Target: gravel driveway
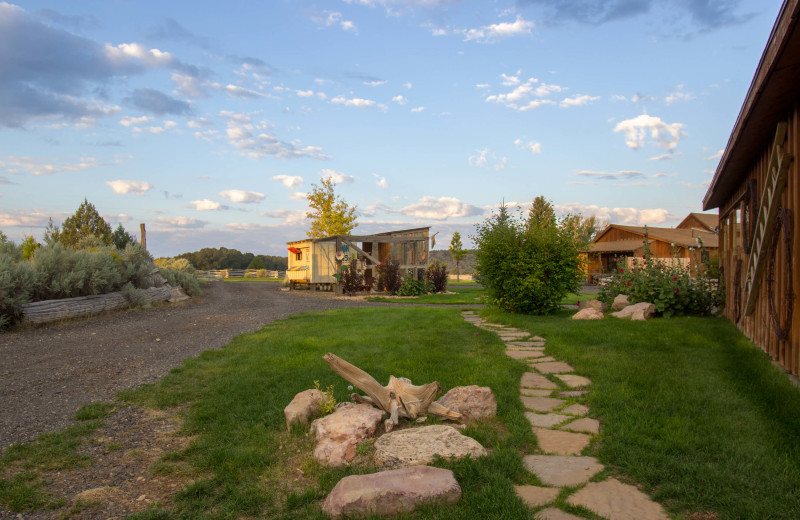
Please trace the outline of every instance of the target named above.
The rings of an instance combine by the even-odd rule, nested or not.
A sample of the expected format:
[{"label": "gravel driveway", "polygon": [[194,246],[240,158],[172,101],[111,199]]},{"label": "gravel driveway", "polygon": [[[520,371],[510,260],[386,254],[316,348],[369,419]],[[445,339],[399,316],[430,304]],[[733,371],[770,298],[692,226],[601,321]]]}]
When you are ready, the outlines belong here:
[{"label": "gravel driveway", "polygon": [[377,305],[357,300],[343,300],[301,292],[280,292],[278,283],[262,282],[215,282],[204,285],[205,295],[200,299],[141,310],[115,313],[89,319],[0,335],[0,451],[10,444],[31,441],[40,432],[57,430],[69,425],[76,410],[87,403],[112,400],[117,391],[157,380],[188,357],[196,356],[203,351],[222,347],[237,335],[254,331],[271,322],[301,312],[347,307]]}]

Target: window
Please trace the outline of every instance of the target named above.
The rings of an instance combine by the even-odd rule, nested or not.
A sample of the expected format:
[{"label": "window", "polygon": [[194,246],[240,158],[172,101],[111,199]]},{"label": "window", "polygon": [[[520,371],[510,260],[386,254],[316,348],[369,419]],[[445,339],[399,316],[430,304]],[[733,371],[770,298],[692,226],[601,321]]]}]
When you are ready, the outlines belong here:
[{"label": "window", "polygon": [[301,261],[302,259],[302,251],[295,253],[295,257],[296,261]]}]

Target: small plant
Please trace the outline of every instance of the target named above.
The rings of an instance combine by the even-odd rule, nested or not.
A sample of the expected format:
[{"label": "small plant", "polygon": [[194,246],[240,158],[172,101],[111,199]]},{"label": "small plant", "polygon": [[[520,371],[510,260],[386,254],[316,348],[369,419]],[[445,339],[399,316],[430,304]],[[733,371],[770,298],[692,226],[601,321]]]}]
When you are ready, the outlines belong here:
[{"label": "small plant", "polygon": [[121,290],[122,294],[128,302],[131,308],[139,308],[149,306],[150,302],[146,292],[142,289],[138,289],[129,281]]},{"label": "small plant", "polygon": [[403,282],[403,280],[400,274],[399,263],[390,258],[387,262],[378,264],[377,268],[378,276],[378,289],[385,291],[392,295],[397,294]]},{"label": "small plant", "polygon": [[433,285],[428,282],[421,280],[417,280],[406,276],[396,294],[400,296],[419,296],[433,292]]},{"label": "small plant", "polygon": [[437,260],[432,262],[426,272],[426,279],[433,285],[433,292],[442,293],[446,292],[447,290],[448,277],[447,268],[445,264]]},{"label": "small plant", "polygon": [[359,291],[363,285],[364,281],[363,275],[358,268],[358,262],[355,258],[350,261],[349,267],[342,269],[341,282],[344,293],[352,295]]},{"label": "small plant", "polygon": [[321,405],[322,414],[327,415],[331,413],[336,409],[337,401],[334,395],[334,385],[330,385],[323,391],[318,380],[314,380],[314,386],[316,390],[321,391],[324,395],[324,399]]}]

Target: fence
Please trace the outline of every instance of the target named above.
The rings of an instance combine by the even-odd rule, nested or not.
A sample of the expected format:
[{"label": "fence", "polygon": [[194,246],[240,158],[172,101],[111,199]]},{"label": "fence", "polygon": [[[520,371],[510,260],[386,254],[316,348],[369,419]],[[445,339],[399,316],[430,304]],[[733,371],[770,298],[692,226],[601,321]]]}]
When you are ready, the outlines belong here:
[{"label": "fence", "polygon": [[205,279],[243,278],[286,278],[286,272],[284,271],[271,270],[241,269],[228,269],[226,270],[207,270],[205,271],[199,270],[195,273],[198,278]]}]

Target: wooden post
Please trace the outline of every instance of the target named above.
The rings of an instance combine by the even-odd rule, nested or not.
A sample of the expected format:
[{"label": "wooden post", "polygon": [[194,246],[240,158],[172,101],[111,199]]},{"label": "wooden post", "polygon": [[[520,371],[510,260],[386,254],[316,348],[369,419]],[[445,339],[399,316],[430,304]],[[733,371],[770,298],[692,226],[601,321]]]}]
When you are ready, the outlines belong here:
[{"label": "wooden post", "polygon": [[142,246],[143,246],[145,250],[147,249],[146,244],[146,230],[145,223],[140,223],[140,232],[141,238],[140,242]]},{"label": "wooden post", "polygon": [[[340,260],[335,256],[341,251],[342,245],[341,239],[337,236],[335,243],[335,250],[334,255],[336,268],[336,272],[341,277],[342,267],[342,260]],[[336,280],[334,287],[334,291],[335,295],[340,296],[342,293],[342,287],[340,279],[335,278]]]}]

